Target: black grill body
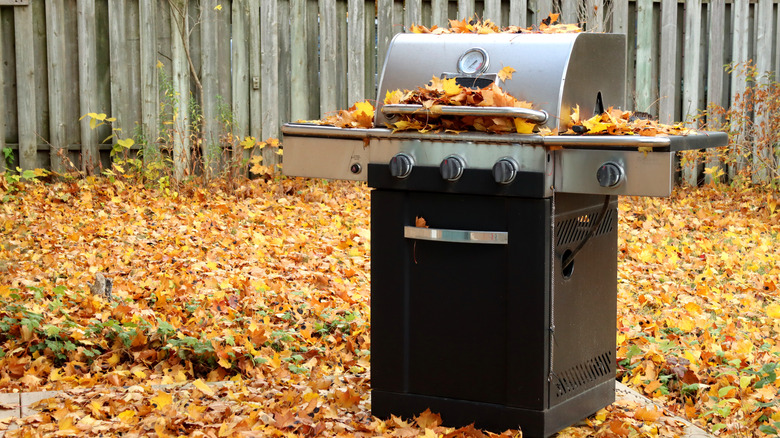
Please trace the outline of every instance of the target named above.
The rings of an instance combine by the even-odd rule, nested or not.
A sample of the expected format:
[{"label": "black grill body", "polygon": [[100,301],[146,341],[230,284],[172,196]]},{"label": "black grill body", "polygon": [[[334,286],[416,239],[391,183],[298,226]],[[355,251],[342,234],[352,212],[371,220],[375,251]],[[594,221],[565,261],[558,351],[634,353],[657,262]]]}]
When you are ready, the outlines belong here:
[{"label": "black grill body", "polygon": [[[392,415],[411,417],[427,409],[440,413],[448,426],[472,424],[495,431],[521,427],[525,436],[546,437],[614,402],[616,289],[617,197],[610,197],[604,210],[605,196],[560,194],[543,198],[540,178],[525,174],[522,190],[506,188],[490,193],[459,193],[450,186],[389,178],[380,164],[369,168],[369,185],[374,188],[371,195],[372,273],[371,299],[372,355],[372,414],[385,419]],[[507,244],[456,243],[405,238],[403,228],[415,225],[415,217],[423,217],[431,228],[507,232]],[[582,243],[603,211],[605,216],[567,270],[562,269],[562,259]]]}]

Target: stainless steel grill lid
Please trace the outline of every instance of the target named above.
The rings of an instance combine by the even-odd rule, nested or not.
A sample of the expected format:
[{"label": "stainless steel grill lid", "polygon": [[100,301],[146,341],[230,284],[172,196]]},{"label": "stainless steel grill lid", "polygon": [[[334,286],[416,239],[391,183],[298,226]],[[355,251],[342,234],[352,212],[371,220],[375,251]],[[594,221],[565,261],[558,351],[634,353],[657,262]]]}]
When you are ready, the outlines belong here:
[{"label": "stainless steel grill lid", "polygon": [[[545,125],[550,128],[565,127],[569,121],[572,107],[579,105],[583,116],[592,116],[597,103],[597,94],[601,93],[604,106],[623,107],[625,98],[625,36],[616,34],[570,33],[566,34],[494,34],[486,35],[464,34],[433,35],[429,34],[398,34],[390,45],[379,85],[375,126],[382,127],[390,120],[382,111],[382,102],[387,92],[395,90],[412,90],[429,82],[432,76],[458,79],[462,84],[481,86],[497,80],[502,89],[518,99],[532,102],[536,110],[543,110],[551,116]],[[472,73],[461,60],[473,53],[479,53],[482,58],[482,69]],[[503,67],[515,68],[512,79],[501,81],[495,77]],[[479,57],[473,64],[480,63]]]}]

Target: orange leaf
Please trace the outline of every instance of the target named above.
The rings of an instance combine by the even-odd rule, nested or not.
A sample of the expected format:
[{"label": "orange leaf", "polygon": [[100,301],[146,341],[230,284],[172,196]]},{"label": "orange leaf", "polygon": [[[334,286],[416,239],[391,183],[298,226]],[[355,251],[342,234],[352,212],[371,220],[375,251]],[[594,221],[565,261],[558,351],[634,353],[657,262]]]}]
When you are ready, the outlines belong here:
[{"label": "orange leaf", "polygon": [[647,422],[655,422],[663,415],[663,411],[654,406],[649,407],[641,407],[634,412],[634,418]]}]

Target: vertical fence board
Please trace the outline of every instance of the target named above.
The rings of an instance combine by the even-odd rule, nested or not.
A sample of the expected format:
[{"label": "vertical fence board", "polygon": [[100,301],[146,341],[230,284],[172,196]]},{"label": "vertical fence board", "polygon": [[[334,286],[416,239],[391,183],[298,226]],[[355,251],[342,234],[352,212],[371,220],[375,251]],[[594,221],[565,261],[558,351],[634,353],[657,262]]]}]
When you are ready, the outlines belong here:
[{"label": "vertical fence board", "polygon": [[460,20],[467,19],[473,16],[475,12],[474,0],[457,0],[458,10],[458,15],[457,19]]},{"label": "vertical fence board", "polygon": [[509,25],[516,25],[522,27],[527,27],[527,18],[528,5],[527,0],[511,0],[509,8]]},{"label": "vertical fence board", "polygon": [[[701,45],[701,0],[686,0],[685,7],[684,48],[683,79],[683,103],[682,110],[684,120],[689,120],[697,115],[699,96],[699,85]],[[696,186],[698,177],[698,160],[690,156],[688,161],[682,170],[683,181],[690,186]]]},{"label": "vertical fence board", "polygon": [[561,16],[560,18],[562,22],[567,23],[578,23],[578,8],[579,0],[561,0],[560,3]]},{"label": "vertical fence board", "polygon": [[263,107],[262,96],[262,89],[270,84],[266,83],[262,75],[261,44],[261,30],[260,7],[259,2],[251,1],[250,6],[249,25],[250,33],[249,37],[250,43],[249,63],[250,75],[253,82],[257,87],[253,85],[250,97],[250,125],[249,123],[250,136],[254,137],[258,139],[262,139],[262,111]]},{"label": "vertical fence board", "polygon": [[232,64],[231,78],[232,84],[232,91],[233,133],[239,141],[234,144],[233,159],[246,158],[243,148],[239,144],[249,133],[249,116],[250,112],[249,103],[250,89],[249,66],[249,60],[248,56],[250,48],[249,39],[249,25],[247,21],[249,16],[249,0],[233,0],[231,7],[232,21]]},{"label": "vertical fence board", "polygon": [[347,100],[349,104],[353,103],[364,98],[366,94],[365,85],[365,71],[364,67],[365,61],[365,5],[364,0],[349,0],[348,7],[348,41],[347,54],[348,58],[347,67]]},{"label": "vertical fence board", "polygon": [[364,68],[365,84],[364,89],[365,93],[362,98],[372,100],[376,98],[376,82],[377,64],[383,63],[383,60],[377,58],[376,43],[377,39],[376,24],[376,16],[373,12],[376,4],[370,0],[364,0],[364,11],[367,11],[364,15],[364,43],[365,47],[364,60]]},{"label": "vertical fence board", "polygon": [[66,165],[63,159],[67,149],[67,136],[66,103],[64,99],[66,85],[65,80],[66,76],[65,27],[65,10],[64,0],[52,0],[46,3],[47,29],[48,82],[50,98],[49,104],[50,122],[50,160],[51,170],[58,173],[65,173]]},{"label": "vertical fence board", "polygon": [[[96,95],[97,91],[96,80],[97,70],[95,65],[96,51],[95,4],[95,0],[78,0],[77,5],[79,18],[78,23],[78,32],[79,40],[78,51],[79,67],[80,111],[81,115],[97,110]],[[90,127],[89,118],[83,118],[80,124],[81,132],[81,151],[82,155],[81,170],[87,174],[94,174],[99,164],[99,155],[96,134]]]},{"label": "vertical fence board", "polygon": [[661,7],[660,52],[660,56],[663,61],[659,67],[659,111],[658,113],[659,121],[663,123],[670,123],[674,122],[676,107],[675,90],[678,85],[677,78],[677,64],[678,60],[677,51],[677,0],[662,0]]},{"label": "vertical fence board", "polygon": [[[3,71],[3,80],[1,85],[3,89],[5,112],[0,116],[4,121],[5,125],[5,138],[7,143],[14,143],[18,144],[18,129],[16,85],[16,58],[14,15],[14,8],[9,8],[5,9],[0,9],[0,42],[3,46],[3,58],[0,63],[0,67]],[[18,149],[13,163],[14,167],[19,166],[18,153]],[[34,52],[36,47],[31,46]]]},{"label": "vertical fence board", "polygon": [[537,25],[550,14],[554,12],[554,4],[553,0],[536,0],[536,6],[533,11],[534,13],[532,21],[532,25]]},{"label": "vertical fence board", "polygon": [[501,24],[501,0],[484,0],[484,8],[482,18],[485,19],[489,19],[495,23],[500,26]]},{"label": "vertical fence board", "polygon": [[378,61],[379,65],[383,64],[385,59],[388,47],[394,34],[393,25],[393,0],[377,0],[377,43]]},{"label": "vertical fence board", "polygon": [[[765,72],[769,72],[772,66],[773,0],[758,0],[756,15],[757,19],[755,55],[756,67],[759,75],[758,82],[765,85],[769,83],[770,79]],[[769,163],[772,156],[772,144],[767,144],[765,137],[770,134],[763,134],[766,128],[761,127],[767,125],[769,118],[765,108],[766,102],[761,101],[756,111],[755,123],[759,128],[760,135],[753,141],[753,159],[752,178],[755,183],[765,183],[769,181]]]},{"label": "vertical fence board", "polygon": [[[709,37],[708,70],[707,93],[707,98],[708,104],[723,105],[723,88],[724,82],[723,77],[724,67],[725,5],[725,0],[711,0],[708,6],[709,18],[709,27],[708,31]],[[719,166],[720,162],[717,151],[711,150],[707,150],[706,167],[714,167]],[[714,128],[718,128],[722,122],[722,120],[715,119],[715,115],[711,113],[708,116],[708,124]],[[708,173],[705,177],[705,183],[712,183],[712,175]]]},{"label": "vertical fence board", "polygon": [[[109,26],[109,48],[113,62],[110,63],[111,105],[111,116],[115,118],[114,127],[120,131],[123,138],[130,130],[128,88],[128,81],[127,66],[115,60],[126,59],[128,51],[126,45],[127,39],[125,21],[125,2],[121,0],[108,0]],[[118,139],[114,138],[114,142]]]},{"label": "vertical fence board", "polygon": [[319,47],[319,11],[318,0],[307,0],[306,15],[307,36],[306,34],[307,44],[308,61],[309,105],[308,103],[309,113],[306,119],[311,119],[318,118],[320,113],[320,96],[319,57],[317,47]]},{"label": "vertical fence board", "polygon": [[[261,62],[262,80],[266,83],[262,88],[262,105],[263,109],[262,124],[262,138],[279,137],[280,116],[278,103],[279,99],[279,90],[277,86],[279,79],[279,46],[277,12],[278,5],[276,0],[267,0],[262,3],[261,10],[261,45],[262,57]],[[268,164],[275,158],[269,154],[273,152],[269,149],[263,151],[264,163]]]},{"label": "vertical fence board", "polygon": [[336,6],[336,11],[337,32],[335,41],[337,54],[336,67],[337,89],[336,94],[337,98],[335,110],[349,107],[352,103],[347,101],[348,61],[348,52],[347,48],[348,42],[348,30],[346,25],[347,17],[347,4],[345,0],[337,1]]},{"label": "vertical fence board", "polygon": [[655,98],[651,94],[653,78],[652,64],[653,66],[652,53],[656,34],[652,26],[653,20],[653,0],[637,0],[637,31],[636,54],[636,86],[635,90],[636,100],[636,106],[637,110],[652,112],[652,108]]},{"label": "vertical fence board", "polygon": [[336,0],[319,0],[320,22],[320,117],[329,112],[337,109],[337,88],[336,84],[339,79],[337,76],[337,41]]},{"label": "vertical fence board", "polygon": [[[277,32],[279,48],[279,62],[277,68],[278,81],[277,85],[279,96],[279,107],[278,111],[280,124],[291,121],[290,115],[291,105],[289,91],[291,88],[291,79],[289,73],[291,69],[291,36],[289,32],[287,23],[290,23],[290,9],[289,0],[278,0],[277,7],[278,14],[277,25]],[[274,154],[274,163],[279,163],[279,156]],[[276,139],[279,135],[279,127],[277,127]]]},{"label": "vertical fence board", "polygon": [[309,95],[307,47],[308,38],[307,34],[306,11],[307,2],[304,0],[290,0],[290,32],[293,37],[291,47],[291,67],[290,71],[291,81],[291,120],[300,120],[309,118]]},{"label": "vertical fence board", "polygon": [[422,25],[422,0],[405,0],[404,8],[405,12],[404,19],[404,27],[405,31],[409,32],[412,25]]},{"label": "vertical fence board", "polygon": [[6,84],[4,66],[8,63],[4,56],[4,46],[3,19],[0,15],[0,174],[7,170],[5,154],[6,146],[6,100],[5,93]]},{"label": "vertical fence board", "polygon": [[[741,70],[748,58],[749,16],[749,0],[733,0],[732,5],[732,45],[731,62],[739,67],[731,76],[731,101],[733,102],[738,95],[742,95],[746,88],[745,77]],[[737,153],[735,166],[729,168],[730,177],[733,178],[737,172],[744,168],[745,162],[743,157]],[[736,134],[735,143],[739,144],[745,137],[744,133],[740,132]]]},{"label": "vertical fence board", "polygon": [[204,171],[207,177],[214,175],[218,168],[219,158],[217,150],[219,143],[219,132],[217,122],[217,105],[216,96],[218,92],[217,77],[217,21],[217,13],[214,9],[217,5],[216,0],[201,0],[201,23],[200,27],[201,63],[200,81],[202,88],[201,102],[202,114],[202,130],[203,136],[201,146],[201,152],[203,161]]},{"label": "vertical fence board", "polygon": [[[37,165],[36,114],[38,110],[36,106],[34,50],[30,50],[22,44],[17,44],[15,52],[17,93],[18,129],[19,155],[19,164],[22,170],[34,169]],[[14,7],[14,25],[16,41],[33,41],[33,22],[32,7]]]},{"label": "vertical fence board", "polygon": [[629,0],[613,0],[612,12],[611,27],[613,33],[626,34],[628,33],[628,9]]},{"label": "vertical fence board", "polygon": [[174,99],[173,149],[174,175],[175,179],[180,180],[191,172],[191,163],[190,118],[188,105],[190,93],[190,71],[188,63],[185,43],[189,34],[188,15],[187,10],[188,0],[171,0],[171,52],[172,84]]},{"label": "vertical fence board", "polygon": [[156,0],[139,0],[140,75],[141,81],[141,128],[146,144],[143,159],[148,163],[159,159],[158,130],[159,108],[159,91],[157,65],[157,16],[158,6]]},{"label": "vertical fence board", "polygon": [[431,26],[445,27],[446,28],[448,24],[448,0],[431,0]]}]

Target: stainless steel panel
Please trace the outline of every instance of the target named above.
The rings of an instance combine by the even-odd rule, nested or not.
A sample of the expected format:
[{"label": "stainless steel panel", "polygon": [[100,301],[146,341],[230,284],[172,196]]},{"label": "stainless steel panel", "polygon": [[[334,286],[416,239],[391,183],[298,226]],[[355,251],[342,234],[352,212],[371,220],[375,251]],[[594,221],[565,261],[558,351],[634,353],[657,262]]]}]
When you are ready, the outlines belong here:
[{"label": "stainless steel panel", "polygon": [[508,244],[508,233],[495,231],[476,231],[445,229],[423,228],[418,227],[404,226],[404,237],[411,239],[459,243],[486,244]]},{"label": "stainless steel panel", "polygon": [[[672,190],[672,152],[648,152],[613,150],[573,149],[562,149],[555,152],[555,192],[573,193],[650,196],[666,197],[670,195]],[[616,163],[623,168],[625,175],[625,181],[617,187],[601,187],[596,178],[596,173],[600,166],[608,162]]]},{"label": "stainless steel panel", "polygon": [[[363,139],[325,138],[319,137],[305,137],[285,135],[284,140],[284,153],[282,170],[285,175],[292,176],[301,176],[317,178],[337,179],[363,181],[367,180],[367,167],[369,160],[369,151]],[[353,165],[360,165],[360,173],[354,173],[350,170]]]},{"label": "stainless steel panel", "polygon": [[535,109],[544,110],[551,116],[546,126],[553,128],[567,124],[571,108],[579,103],[581,116],[588,117],[593,114],[597,93],[601,92],[605,106],[623,107],[625,98],[625,35],[580,33],[547,35],[533,34],[502,34],[480,35],[466,34],[444,35],[418,34],[398,34],[390,44],[378,91],[375,126],[384,126],[388,119],[380,110],[387,91],[408,89],[412,90],[429,82],[432,76],[440,77],[444,73],[456,70],[459,57],[470,48],[480,47],[489,55],[490,64],[486,74],[495,74],[507,65],[515,69],[512,79],[502,82],[501,87],[515,98],[535,103]]}]

